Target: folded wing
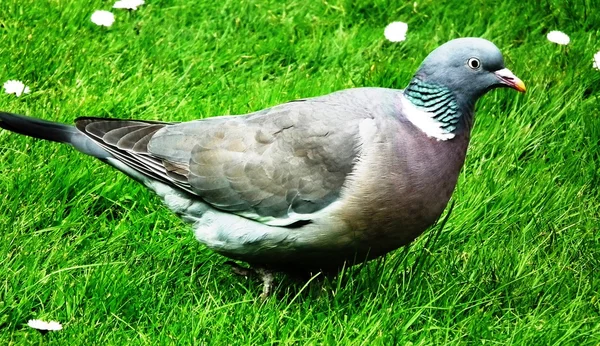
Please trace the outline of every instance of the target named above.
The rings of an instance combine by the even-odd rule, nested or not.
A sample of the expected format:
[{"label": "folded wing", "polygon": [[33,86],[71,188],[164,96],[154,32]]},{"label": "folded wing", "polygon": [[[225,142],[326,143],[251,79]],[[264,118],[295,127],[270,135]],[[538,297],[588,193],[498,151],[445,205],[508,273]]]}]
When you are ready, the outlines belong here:
[{"label": "folded wing", "polygon": [[358,123],[368,114],[354,114],[342,103],[332,102],[328,99],[316,98],[291,102],[245,116],[231,117],[220,117],[175,124],[129,120],[119,120],[92,118],[77,119],[77,128],[98,143],[120,161],[146,176],[178,188],[197,196],[216,208],[271,225],[288,226],[300,221],[308,221],[319,211],[336,200],[359,155]]}]

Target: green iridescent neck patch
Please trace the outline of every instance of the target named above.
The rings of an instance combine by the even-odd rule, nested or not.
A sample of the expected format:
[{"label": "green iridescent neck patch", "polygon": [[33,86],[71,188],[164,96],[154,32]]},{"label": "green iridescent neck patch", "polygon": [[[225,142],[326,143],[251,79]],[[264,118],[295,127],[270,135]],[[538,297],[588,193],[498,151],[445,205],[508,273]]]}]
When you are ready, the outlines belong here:
[{"label": "green iridescent neck patch", "polygon": [[441,123],[441,128],[448,132],[454,132],[458,126],[460,118],[460,114],[458,105],[451,91],[446,87],[434,84],[424,82],[416,78],[414,78],[404,91],[404,95],[418,108],[428,113],[432,113],[432,118]]}]

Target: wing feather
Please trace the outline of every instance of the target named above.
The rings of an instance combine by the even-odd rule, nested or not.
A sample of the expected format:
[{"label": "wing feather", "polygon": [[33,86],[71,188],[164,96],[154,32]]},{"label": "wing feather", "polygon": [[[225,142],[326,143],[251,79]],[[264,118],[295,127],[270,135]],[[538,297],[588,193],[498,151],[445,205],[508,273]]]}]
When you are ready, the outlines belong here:
[{"label": "wing feather", "polygon": [[288,103],[244,116],[232,117],[217,117],[175,124],[129,120],[119,120],[96,118],[81,118],[76,121],[77,128],[125,164],[144,175],[188,192],[217,208],[272,225],[290,225],[297,221],[310,220],[313,214],[335,201],[360,155],[360,143],[359,126],[361,121],[372,116],[368,105],[375,103],[372,99],[353,96],[349,90],[317,98]]}]

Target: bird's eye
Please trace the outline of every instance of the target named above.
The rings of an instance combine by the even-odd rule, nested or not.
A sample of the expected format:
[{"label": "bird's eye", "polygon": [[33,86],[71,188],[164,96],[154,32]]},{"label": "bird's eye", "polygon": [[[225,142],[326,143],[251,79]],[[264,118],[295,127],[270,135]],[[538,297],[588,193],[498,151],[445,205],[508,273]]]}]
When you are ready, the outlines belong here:
[{"label": "bird's eye", "polygon": [[470,58],[467,62],[467,64],[471,69],[476,70],[480,68],[481,67],[481,63],[479,59],[475,58]]}]

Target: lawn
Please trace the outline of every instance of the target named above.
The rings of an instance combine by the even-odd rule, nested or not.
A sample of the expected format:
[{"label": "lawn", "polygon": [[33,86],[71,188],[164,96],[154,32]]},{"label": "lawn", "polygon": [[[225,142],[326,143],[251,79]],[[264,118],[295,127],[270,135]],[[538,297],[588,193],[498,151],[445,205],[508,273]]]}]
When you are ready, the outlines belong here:
[{"label": "lawn", "polygon": [[[172,121],[182,121],[227,114],[242,114],[298,98],[320,95],[345,88],[368,86],[403,88],[426,55],[437,46],[455,37],[478,36],[492,40],[504,53],[507,66],[527,84],[528,92],[522,96],[511,90],[494,90],[480,101],[468,157],[453,198],[455,205],[446,226],[431,228],[411,246],[363,266],[348,269],[338,277],[304,283],[279,276],[275,296],[260,300],[261,283],[232,275],[223,258],[196,242],[190,229],[163,206],[158,198],[119,172],[64,145],[34,140],[0,130],[0,345],[51,344],[60,345],[211,344],[239,344],[424,345],[439,344],[598,345],[600,335],[600,72],[592,67],[592,56],[600,50],[600,12],[595,1],[482,1],[395,1],[150,0],[136,11],[111,9],[114,1],[2,0],[0,4],[0,83],[12,79],[22,80],[32,91],[20,97],[0,92],[0,109],[67,123],[82,115]],[[406,42],[392,43],[383,38],[386,24],[400,20],[409,24]],[[44,335],[26,326],[29,319],[59,320],[65,329]],[[110,29],[94,25],[89,17],[97,9],[113,10],[117,19]],[[547,41],[547,32],[560,29],[572,38],[566,47]]]}]

